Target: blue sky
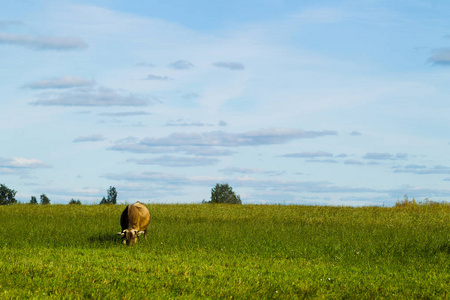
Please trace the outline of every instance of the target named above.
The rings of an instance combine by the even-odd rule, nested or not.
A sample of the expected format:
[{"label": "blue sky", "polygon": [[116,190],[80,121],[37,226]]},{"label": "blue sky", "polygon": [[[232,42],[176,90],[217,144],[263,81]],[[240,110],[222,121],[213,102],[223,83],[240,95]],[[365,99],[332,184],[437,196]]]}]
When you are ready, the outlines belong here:
[{"label": "blue sky", "polygon": [[117,187],[119,202],[176,203],[198,203],[210,197],[210,190],[217,183],[229,183],[246,203],[270,204],[371,205],[392,205],[405,194],[420,201],[426,198],[437,201],[450,200],[450,132],[448,96],[450,92],[450,3],[443,1],[287,1],[280,0],[220,1],[2,1],[0,18],[0,182],[18,191],[16,199],[23,202],[44,193],[55,203],[67,203],[72,197],[88,204],[98,203],[111,185]]}]

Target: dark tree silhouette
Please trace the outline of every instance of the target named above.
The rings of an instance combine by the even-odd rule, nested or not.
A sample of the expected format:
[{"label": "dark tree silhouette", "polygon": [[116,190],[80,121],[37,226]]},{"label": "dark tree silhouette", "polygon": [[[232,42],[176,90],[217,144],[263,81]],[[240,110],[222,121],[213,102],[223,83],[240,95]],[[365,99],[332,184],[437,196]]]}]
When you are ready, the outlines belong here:
[{"label": "dark tree silhouette", "polygon": [[8,188],[8,187],[2,184],[0,184],[0,205],[8,205],[17,203],[17,200],[15,199],[16,191]]},{"label": "dark tree silhouette", "polygon": [[242,204],[240,197],[240,196],[235,194],[232,188],[232,187],[227,184],[216,184],[216,186],[215,187],[211,189],[211,201],[208,203],[219,203],[238,204]]},{"label": "dark tree silhouette", "polygon": [[44,205],[50,204],[50,199],[44,194],[43,193],[40,197],[40,202],[43,206]]}]

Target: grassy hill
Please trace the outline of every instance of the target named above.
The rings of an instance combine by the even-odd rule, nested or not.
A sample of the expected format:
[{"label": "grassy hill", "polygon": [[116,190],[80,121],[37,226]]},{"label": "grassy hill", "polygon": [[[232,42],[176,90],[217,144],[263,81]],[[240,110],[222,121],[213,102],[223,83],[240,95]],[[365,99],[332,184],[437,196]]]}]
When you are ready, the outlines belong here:
[{"label": "grassy hill", "polygon": [[148,205],[152,218],[147,245],[142,238],[133,248],[122,245],[116,233],[120,230],[119,219],[124,206],[28,205],[0,206],[0,298],[38,298],[42,297],[83,299],[212,298],[341,298],[357,299],[366,298],[450,298],[450,205],[396,207],[392,208],[372,207],[354,208],[346,207],[229,205],[205,205]]}]

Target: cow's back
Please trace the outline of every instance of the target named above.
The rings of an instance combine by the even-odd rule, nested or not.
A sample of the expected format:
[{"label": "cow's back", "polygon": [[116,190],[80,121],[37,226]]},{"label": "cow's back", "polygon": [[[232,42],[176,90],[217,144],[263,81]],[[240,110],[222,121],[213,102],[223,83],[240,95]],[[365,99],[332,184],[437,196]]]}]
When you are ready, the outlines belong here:
[{"label": "cow's back", "polygon": [[[139,231],[145,231],[150,223],[150,214],[147,208],[142,204],[138,202],[128,206],[123,212],[121,218],[121,223],[122,229],[130,229],[132,228]],[[127,228],[124,228],[124,224],[125,226]]]}]

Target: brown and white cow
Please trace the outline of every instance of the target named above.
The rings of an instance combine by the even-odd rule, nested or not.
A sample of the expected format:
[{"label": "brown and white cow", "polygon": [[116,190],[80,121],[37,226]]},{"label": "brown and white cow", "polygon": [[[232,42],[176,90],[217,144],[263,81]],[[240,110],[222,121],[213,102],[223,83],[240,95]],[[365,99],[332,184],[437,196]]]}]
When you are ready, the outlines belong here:
[{"label": "brown and white cow", "polygon": [[122,229],[123,230],[117,234],[122,236],[122,243],[124,244],[131,245],[137,242],[137,237],[144,233],[145,240],[147,241],[147,229],[149,225],[151,217],[149,212],[147,208],[139,202],[135,203],[127,206],[121,215],[120,222]]}]

